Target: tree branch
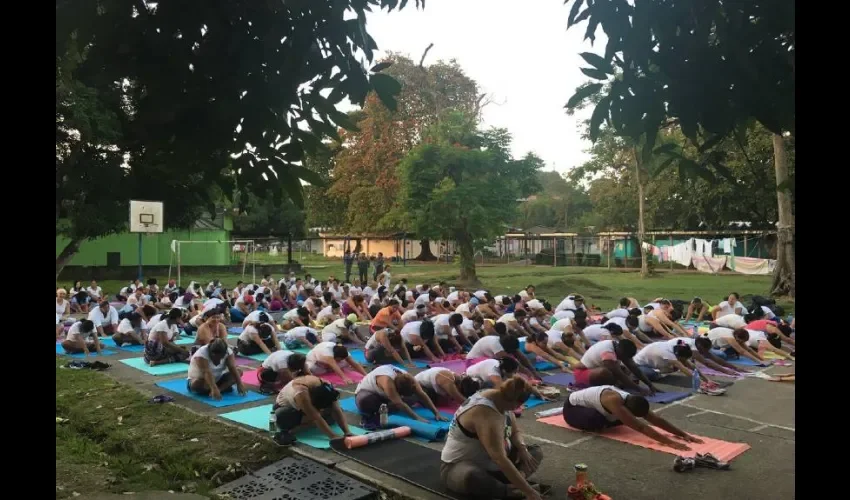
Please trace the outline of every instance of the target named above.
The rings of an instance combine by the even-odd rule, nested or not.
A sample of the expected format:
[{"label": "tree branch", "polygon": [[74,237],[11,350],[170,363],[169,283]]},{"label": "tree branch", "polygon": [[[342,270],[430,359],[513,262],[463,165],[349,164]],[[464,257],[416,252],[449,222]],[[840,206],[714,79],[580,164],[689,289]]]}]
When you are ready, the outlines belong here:
[{"label": "tree branch", "polygon": [[424,72],[424,61],[428,53],[434,45],[433,41],[427,47],[424,51],[420,59],[419,66],[419,68],[423,70]]}]

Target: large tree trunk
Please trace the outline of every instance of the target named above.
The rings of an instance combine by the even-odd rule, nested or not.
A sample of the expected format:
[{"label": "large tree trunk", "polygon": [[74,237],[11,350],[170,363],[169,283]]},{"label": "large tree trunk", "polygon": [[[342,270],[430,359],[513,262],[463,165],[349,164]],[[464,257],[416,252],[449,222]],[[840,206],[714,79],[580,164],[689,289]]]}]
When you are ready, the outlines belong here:
[{"label": "large tree trunk", "polygon": [[457,235],[457,240],[460,258],[460,282],[465,286],[476,286],[480,284],[477,276],[474,258],[474,250],[472,238],[467,231],[460,231]]},{"label": "large tree trunk", "polygon": [[61,271],[79,250],[82,240],[80,239],[72,239],[60,253],[56,259],[56,278],[58,281]]},{"label": "large tree trunk", "polygon": [[287,264],[290,265],[292,264],[292,237],[291,233],[287,235]]},{"label": "large tree trunk", "polygon": [[641,173],[640,153],[636,146],[633,151],[638,189],[638,207],[639,211],[638,230],[638,243],[641,260],[641,269],[640,274],[642,278],[648,277],[648,270],[647,255],[643,248],[643,243],[645,239],[645,229],[644,222],[645,202],[643,177]]},{"label": "large tree trunk", "polygon": [[426,239],[421,239],[420,244],[421,248],[420,253],[414,260],[421,261],[436,261],[437,257],[431,252],[430,247],[430,240]]},{"label": "large tree trunk", "polygon": [[788,178],[788,167],[784,140],[782,136],[774,134],[773,139],[773,144],[775,160],[775,172],[777,187],[778,217],[777,254],[776,266],[774,271],[771,295],[787,295],[795,299],[795,224],[792,209],[790,189],[787,184]]}]

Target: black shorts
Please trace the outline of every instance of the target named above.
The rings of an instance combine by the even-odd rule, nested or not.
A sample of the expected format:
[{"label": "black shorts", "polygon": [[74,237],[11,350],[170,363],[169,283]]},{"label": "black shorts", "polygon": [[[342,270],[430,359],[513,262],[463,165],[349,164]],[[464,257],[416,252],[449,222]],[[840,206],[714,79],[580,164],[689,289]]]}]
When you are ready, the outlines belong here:
[{"label": "black shorts", "polygon": [[289,431],[295,428],[301,424],[304,415],[302,411],[292,408],[277,408],[275,411],[276,425],[280,431]]}]

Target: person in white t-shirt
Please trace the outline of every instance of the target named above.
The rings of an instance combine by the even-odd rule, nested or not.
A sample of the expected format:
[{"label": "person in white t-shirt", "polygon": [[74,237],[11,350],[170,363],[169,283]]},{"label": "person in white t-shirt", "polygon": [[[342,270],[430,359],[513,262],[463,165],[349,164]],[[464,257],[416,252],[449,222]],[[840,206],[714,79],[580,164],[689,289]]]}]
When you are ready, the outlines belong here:
[{"label": "person in white t-shirt", "polygon": [[692,376],[693,366],[690,361],[693,356],[691,347],[680,339],[672,339],[668,341],[651,343],[638,351],[633,360],[640,370],[652,381],[656,381],[668,374],[678,371],[688,376]]},{"label": "person in white t-shirt", "polygon": [[392,328],[385,328],[376,331],[369,339],[364,347],[366,360],[375,365],[379,365],[395,363],[402,364],[409,368],[415,368],[402,336],[399,331]]},{"label": "person in white t-shirt", "polygon": [[64,288],[58,288],[56,294],[55,306],[56,318],[56,335],[58,339],[61,336],[64,330],[64,324],[63,319],[70,315],[71,309],[70,301],[66,300],[67,292]]},{"label": "person in white t-shirt", "polygon": [[336,344],[329,342],[322,342],[315,345],[309,352],[306,357],[307,366],[311,373],[318,375],[326,373],[332,372],[339,376],[346,385],[354,382],[346,375],[341,366],[346,365],[355,371],[365,376],[367,371],[355,360],[351,357],[347,348],[340,344]]},{"label": "person in white t-shirt", "polygon": [[550,349],[563,355],[572,357],[579,360],[585,351],[580,346],[572,329],[558,330],[553,328],[546,332],[547,338],[547,345]]},{"label": "person in white t-shirt", "polygon": [[466,359],[473,359],[481,357],[496,359],[512,356],[516,358],[520,364],[520,371],[526,376],[539,380],[542,378],[533,365],[523,353],[520,349],[519,339],[515,336],[507,333],[506,326],[502,323],[497,323],[495,327],[498,335],[488,335],[481,338],[472,348],[467,355]]},{"label": "person in white t-shirt", "polygon": [[86,290],[92,302],[99,302],[103,297],[103,292],[102,288],[98,285],[96,280],[91,280],[90,286],[86,288]]},{"label": "person in white t-shirt", "polygon": [[[309,427],[314,426],[330,439],[338,439],[352,435],[338,401],[340,394],[332,385],[312,375],[306,375],[297,378],[286,384],[277,396],[273,409],[275,414],[277,432],[272,439],[281,446],[290,446],[297,441],[295,433]],[[343,434],[336,434],[335,430],[330,426],[329,422],[336,422]]]},{"label": "person in white t-shirt", "polygon": [[[562,415],[566,423],[573,428],[590,432],[598,432],[611,427],[625,425],[666,446],[685,451],[691,450],[687,443],[704,443],[701,439],[686,433],[651,411],[649,403],[643,396],[633,395],[612,385],[607,384],[572,392],[565,401]],[[655,430],[653,426],[657,427],[670,433],[682,441],[675,440]],[[644,418],[650,425],[641,422],[639,418]]]},{"label": "person in white t-shirt", "polygon": [[605,318],[611,319],[617,317],[624,319],[629,316],[630,302],[629,298],[623,296],[620,300],[617,308],[605,314]]},{"label": "person in white t-shirt", "polygon": [[283,333],[278,334],[278,338],[282,340],[287,349],[292,350],[304,347],[312,348],[321,341],[319,338],[320,334],[317,330],[307,326],[297,326],[299,327],[292,328]]},{"label": "person in white t-shirt", "polygon": [[257,325],[251,324],[245,327],[237,340],[237,349],[239,353],[244,356],[249,356],[264,353],[268,355],[275,351],[281,350],[279,341],[273,326],[268,323],[262,323]]},{"label": "person in white t-shirt", "polygon": [[143,331],[143,327],[145,323],[141,315],[137,312],[133,312],[126,316],[119,324],[116,333],[112,335],[112,339],[118,347],[125,344],[138,345],[144,345],[146,336]]},{"label": "person in white t-shirt", "polygon": [[717,327],[721,327],[733,329],[744,328],[747,326],[747,321],[741,316],[733,313],[731,314],[727,314],[719,317],[713,322],[713,326]]},{"label": "person in white t-shirt", "polygon": [[734,292],[728,296],[726,301],[721,302],[710,311],[715,322],[719,318],[729,314],[736,314],[740,316],[747,315],[748,311],[740,301],[740,296]]},{"label": "person in white t-shirt", "polygon": [[444,352],[452,349],[456,353],[463,353],[463,346],[467,346],[471,348],[477,336],[471,341],[466,336],[461,328],[461,326],[464,320],[463,316],[457,313],[445,314],[438,315],[432,318],[435,326],[435,334],[441,347]]},{"label": "person in white t-shirt", "polygon": [[405,413],[412,418],[418,421],[427,423],[429,421],[416,414],[404,399],[414,400],[434,414],[433,419],[437,421],[447,421],[448,419],[442,415],[414,377],[405,371],[392,365],[383,365],[373,370],[359,382],[355,391],[355,403],[363,418],[365,428],[376,427],[380,405],[386,404],[390,411]]},{"label": "person in white t-shirt", "polygon": [[[522,368],[520,364],[512,357],[506,357],[498,359],[487,359],[474,364],[467,368],[466,375],[477,381],[481,385],[482,389],[493,388],[499,388],[505,380],[509,379],[518,373]],[[554,399],[540,393],[537,389],[532,387],[531,392],[534,396],[547,401],[551,401]]]},{"label": "person in white t-shirt", "polygon": [[329,303],[329,305],[324,308],[317,314],[316,319],[316,323],[321,326],[324,326],[340,318],[340,310],[341,312],[340,304],[334,300]]},{"label": "person in white t-shirt", "polygon": [[188,350],[174,343],[179,335],[179,325],[183,315],[183,311],[178,308],[174,308],[150,330],[145,344],[144,357],[145,361],[151,366],[184,361],[189,358],[190,354]]},{"label": "person in white t-shirt", "polygon": [[98,354],[102,353],[102,346],[99,340],[94,323],[90,320],[78,321],[71,325],[65,339],[61,344],[66,353],[73,354],[83,353],[88,357],[93,349]]},{"label": "person in white t-shirt", "polygon": [[[773,343],[778,343],[781,347],[781,342],[775,333],[768,333],[758,330],[750,329],[746,329],[749,335],[749,339],[746,344],[747,346],[760,360],[764,361],[764,357],[761,353],[764,351],[769,351],[786,359],[793,360],[796,358],[779,348],[775,347]],[[768,339],[774,340],[772,342]]]},{"label": "person in white t-shirt", "polygon": [[310,325],[311,321],[309,312],[305,307],[301,306],[290,310],[285,313],[281,321],[281,328],[284,330],[288,330],[297,327],[305,327]]},{"label": "person in white t-shirt", "polygon": [[99,303],[98,307],[92,309],[87,318],[95,324],[99,336],[111,335],[117,332],[117,328],[120,320],[116,309],[110,305],[109,301],[104,299]]},{"label": "person in white t-shirt", "polygon": [[[627,390],[640,391],[646,394],[653,394],[657,391],[652,383],[633,361],[637,349],[634,343],[627,339],[617,340],[604,340],[597,342],[586,351],[578,365],[573,366],[576,387],[586,387],[602,385],[616,385]],[[647,386],[643,388],[632,380],[632,375]]]},{"label": "person in white t-shirt", "polygon": [[426,305],[421,304],[404,312],[401,317],[401,321],[402,325],[406,324],[413,321],[420,321],[426,317],[427,307]]},{"label": "person in white t-shirt", "polygon": [[417,358],[426,357],[433,363],[439,363],[445,354],[436,338],[434,323],[428,319],[420,321],[413,321],[403,325],[400,333],[405,344],[406,349],[412,358]]},{"label": "person in white t-shirt", "polygon": [[257,372],[257,377],[260,384],[260,388],[261,392],[268,393],[278,392],[294,378],[306,375],[311,375],[306,365],[306,355],[286,350],[280,350],[272,353],[264,360]]},{"label": "person in white t-shirt", "polygon": [[749,348],[748,344],[750,337],[749,331],[743,328],[733,329],[722,327],[718,327],[710,330],[705,335],[712,343],[712,347],[725,352],[729,356],[743,356],[748,358],[760,365],[766,365],[765,361]]},{"label": "person in white t-shirt", "polygon": [[480,383],[471,377],[454,373],[446,367],[435,367],[423,371],[414,376],[416,380],[435,405],[458,405],[481,389]]},{"label": "person in white t-shirt", "polygon": [[187,377],[187,386],[190,392],[202,395],[208,395],[215,400],[222,400],[222,392],[230,392],[235,384],[239,396],[245,396],[247,391],[241,379],[241,370],[236,366],[234,352],[223,339],[216,339],[212,342],[198,349],[191,358]]},{"label": "person in white t-shirt", "polygon": [[539,359],[544,360],[560,368],[564,372],[571,373],[571,364],[567,357],[552,349],[548,345],[549,338],[547,333],[539,333],[535,332],[526,337],[525,347],[527,352],[534,355]]}]

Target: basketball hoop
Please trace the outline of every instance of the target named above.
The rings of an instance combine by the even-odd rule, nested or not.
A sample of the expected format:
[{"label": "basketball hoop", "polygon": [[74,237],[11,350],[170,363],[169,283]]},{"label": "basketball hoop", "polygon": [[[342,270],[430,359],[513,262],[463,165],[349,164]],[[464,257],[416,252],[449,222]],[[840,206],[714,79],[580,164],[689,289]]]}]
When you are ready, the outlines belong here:
[{"label": "basketball hoop", "polygon": [[163,203],[158,201],[152,201],[130,200],[130,206],[129,229],[131,233],[138,233],[138,278],[141,282],[143,279],[142,267],[143,263],[143,244],[142,235],[147,234],[162,233],[164,229],[163,220]]}]

